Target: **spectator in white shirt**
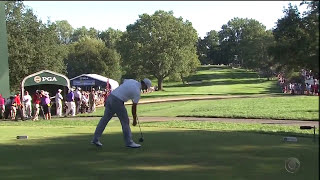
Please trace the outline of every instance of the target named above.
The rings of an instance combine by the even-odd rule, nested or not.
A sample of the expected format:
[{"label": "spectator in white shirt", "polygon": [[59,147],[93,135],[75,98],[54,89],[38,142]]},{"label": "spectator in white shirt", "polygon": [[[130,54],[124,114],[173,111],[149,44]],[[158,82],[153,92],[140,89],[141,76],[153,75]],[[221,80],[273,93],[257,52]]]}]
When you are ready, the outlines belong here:
[{"label": "spectator in white shirt", "polygon": [[23,115],[27,118],[31,118],[32,116],[32,97],[30,96],[28,91],[25,91],[25,95],[24,95],[22,100],[23,102],[25,115]]},{"label": "spectator in white shirt", "polygon": [[61,94],[62,90],[60,89],[59,88],[55,96],[56,110],[56,115],[60,117],[62,116],[62,104],[63,96]]}]

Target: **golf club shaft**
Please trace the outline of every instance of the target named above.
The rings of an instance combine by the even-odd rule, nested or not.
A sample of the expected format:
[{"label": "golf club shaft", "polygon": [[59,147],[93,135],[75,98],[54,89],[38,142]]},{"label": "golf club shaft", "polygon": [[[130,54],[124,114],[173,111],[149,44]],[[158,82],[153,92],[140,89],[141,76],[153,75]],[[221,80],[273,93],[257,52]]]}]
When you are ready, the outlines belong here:
[{"label": "golf club shaft", "polygon": [[137,116],[137,120],[140,131],[141,136],[143,139],[143,136],[140,125],[138,118]]}]

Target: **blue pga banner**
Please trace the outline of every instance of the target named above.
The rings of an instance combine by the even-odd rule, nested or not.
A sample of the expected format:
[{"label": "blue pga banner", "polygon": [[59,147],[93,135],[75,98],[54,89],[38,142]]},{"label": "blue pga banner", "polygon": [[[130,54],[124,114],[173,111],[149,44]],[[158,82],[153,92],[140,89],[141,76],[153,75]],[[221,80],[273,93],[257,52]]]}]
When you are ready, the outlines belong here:
[{"label": "blue pga banner", "polygon": [[72,86],[85,86],[89,85],[94,86],[95,84],[95,80],[74,80],[72,84],[74,85]]}]

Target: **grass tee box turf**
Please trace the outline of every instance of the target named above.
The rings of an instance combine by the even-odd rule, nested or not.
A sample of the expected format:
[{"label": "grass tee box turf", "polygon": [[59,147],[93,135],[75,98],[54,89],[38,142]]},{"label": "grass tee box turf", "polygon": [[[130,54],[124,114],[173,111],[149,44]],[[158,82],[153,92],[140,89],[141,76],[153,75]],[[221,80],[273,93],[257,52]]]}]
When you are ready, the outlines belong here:
[{"label": "grass tee box turf", "polygon": [[[249,180],[264,179],[294,180],[306,179],[311,180],[319,178],[318,143],[314,143],[310,134],[305,131],[292,133],[295,135],[300,134],[297,143],[282,142],[282,138],[290,134],[282,134],[282,129],[271,134],[255,133],[254,129],[263,129],[265,126],[256,127],[252,130],[239,127],[233,127],[225,123],[226,127],[231,127],[227,130],[223,130],[221,123],[197,122],[190,123],[183,121],[176,121],[167,128],[169,122],[149,123],[141,123],[145,139],[140,149],[128,149],[124,147],[120,123],[118,120],[111,120],[102,137],[103,148],[99,149],[89,144],[99,118],[93,118],[89,120],[65,119],[57,119],[49,121],[31,122],[0,122],[0,152],[1,156],[0,167],[0,179],[106,179],[188,179],[192,180],[197,179]],[[299,159],[300,167],[296,173],[288,173],[285,168],[285,162],[290,156]],[[138,127],[132,127],[133,135],[135,142],[140,137]],[[16,139],[16,135],[28,135],[30,139],[20,140]],[[276,131],[279,126],[273,126]]]}]

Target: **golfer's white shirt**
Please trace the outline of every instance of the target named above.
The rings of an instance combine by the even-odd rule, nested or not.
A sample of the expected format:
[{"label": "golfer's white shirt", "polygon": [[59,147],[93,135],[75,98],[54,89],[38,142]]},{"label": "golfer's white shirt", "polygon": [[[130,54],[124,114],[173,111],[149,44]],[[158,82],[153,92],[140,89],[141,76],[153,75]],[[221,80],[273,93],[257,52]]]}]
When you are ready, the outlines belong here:
[{"label": "golfer's white shirt", "polygon": [[121,85],[111,92],[111,94],[115,96],[124,102],[126,102],[130,99],[131,99],[133,103],[138,103],[138,102],[140,99],[141,87],[141,83],[135,80],[131,79],[126,79]]}]

